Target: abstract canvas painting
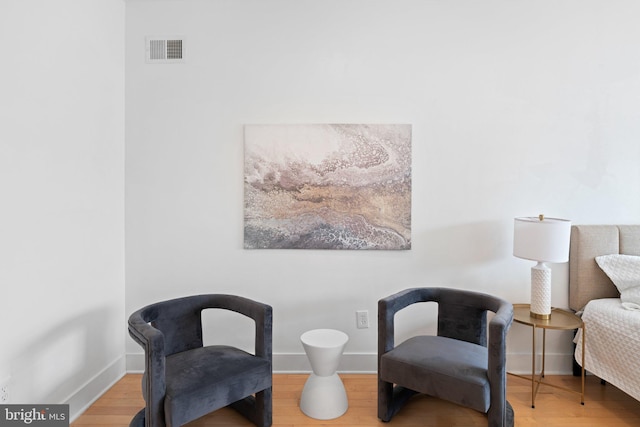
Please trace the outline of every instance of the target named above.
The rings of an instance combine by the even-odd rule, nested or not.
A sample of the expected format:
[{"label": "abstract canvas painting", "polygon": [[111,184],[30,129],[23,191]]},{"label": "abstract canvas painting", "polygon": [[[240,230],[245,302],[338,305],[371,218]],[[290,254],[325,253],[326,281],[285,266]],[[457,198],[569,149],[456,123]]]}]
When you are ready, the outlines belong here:
[{"label": "abstract canvas painting", "polygon": [[313,124],[309,125],[246,125],[244,129],[245,166],[244,171],[244,247],[248,249],[333,249],[406,250],[411,248],[411,124]]}]

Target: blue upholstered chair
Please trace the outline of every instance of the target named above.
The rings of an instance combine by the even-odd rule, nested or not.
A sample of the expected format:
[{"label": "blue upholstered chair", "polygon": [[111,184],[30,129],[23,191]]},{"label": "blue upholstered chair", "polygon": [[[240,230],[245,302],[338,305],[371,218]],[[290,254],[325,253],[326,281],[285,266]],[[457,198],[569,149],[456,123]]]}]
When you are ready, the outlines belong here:
[{"label": "blue upholstered chair", "polygon": [[[132,338],[143,347],[145,354],[145,370],[142,382],[143,395],[147,405],[131,421],[130,427],[149,427],[180,426],[225,406],[231,406],[259,427],[269,427],[272,422],[272,310],[270,306],[237,296],[227,295],[198,295],[151,304],[133,313],[129,319],[129,332]],[[219,345],[203,346],[201,313],[205,309],[226,309],[245,315],[255,321],[255,353],[251,354],[231,346]]]},{"label": "blue upholstered chair", "polygon": [[[406,290],[380,300],[378,308],[378,418],[387,423],[414,394],[422,393],[452,402],[487,414],[489,427],[512,427],[514,420],[513,410],[506,399],[506,336],[513,319],[513,304],[493,296],[469,291],[444,288],[416,288]],[[394,317],[397,312],[415,303],[435,301],[438,305],[438,317],[437,336],[414,336],[399,344],[394,342]],[[487,311],[496,313],[488,322]]]}]

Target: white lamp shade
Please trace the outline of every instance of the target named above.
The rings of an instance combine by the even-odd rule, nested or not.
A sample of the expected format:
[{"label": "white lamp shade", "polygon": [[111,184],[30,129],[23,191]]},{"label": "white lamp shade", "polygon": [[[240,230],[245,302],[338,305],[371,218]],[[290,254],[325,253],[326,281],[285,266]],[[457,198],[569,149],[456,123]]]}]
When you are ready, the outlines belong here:
[{"label": "white lamp shade", "polygon": [[514,231],[514,248],[513,255],[519,258],[540,262],[549,262],[558,263],[567,262],[569,258],[569,251],[571,227],[571,221],[563,219],[543,217],[542,221],[539,217],[523,217],[519,218],[515,218]]}]

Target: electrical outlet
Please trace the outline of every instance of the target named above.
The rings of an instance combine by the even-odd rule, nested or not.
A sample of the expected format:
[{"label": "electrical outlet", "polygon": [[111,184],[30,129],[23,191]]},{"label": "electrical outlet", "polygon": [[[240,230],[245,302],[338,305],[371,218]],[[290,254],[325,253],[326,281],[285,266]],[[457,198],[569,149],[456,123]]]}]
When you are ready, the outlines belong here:
[{"label": "electrical outlet", "polygon": [[10,391],[9,387],[10,377],[6,377],[0,381],[0,404],[7,404],[9,403],[10,395]]},{"label": "electrical outlet", "polygon": [[356,321],[357,327],[358,329],[362,329],[369,328],[369,320],[368,311],[366,310],[358,310],[360,311],[356,311]]}]

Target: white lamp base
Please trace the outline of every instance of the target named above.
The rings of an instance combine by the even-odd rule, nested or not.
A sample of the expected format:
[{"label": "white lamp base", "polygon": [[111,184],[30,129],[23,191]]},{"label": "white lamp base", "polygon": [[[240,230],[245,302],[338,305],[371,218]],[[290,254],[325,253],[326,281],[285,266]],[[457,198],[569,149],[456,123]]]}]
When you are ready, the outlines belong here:
[{"label": "white lamp base", "polygon": [[543,319],[549,319],[551,316],[551,269],[547,267],[543,262],[537,262],[539,263],[531,268],[531,304],[530,313],[532,317]]}]

